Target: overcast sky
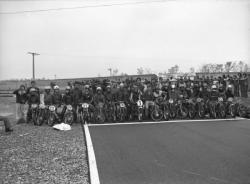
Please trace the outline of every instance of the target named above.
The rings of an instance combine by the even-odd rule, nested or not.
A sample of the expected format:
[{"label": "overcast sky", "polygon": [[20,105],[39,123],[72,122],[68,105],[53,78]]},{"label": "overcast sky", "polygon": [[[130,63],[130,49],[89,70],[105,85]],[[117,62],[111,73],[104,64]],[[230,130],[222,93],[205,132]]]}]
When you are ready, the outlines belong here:
[{"label": "overcast sky", "polygon": [[35,58],[36,66],[36,78],[54,78],[55,74],[59,78],[85,77],[98,75],[105,76],[109,75],[108,68],[117,68],[121,72],[135,74],[138,67],[149,68],[156,73],[164,71],[177,63],[182,71],[188,71],[190,67],[198,68],[204,63],[224,63],[228,61],[243,61],[250,64],[250,6],[249,1],[226,0],[222,1],[207,0],[199,1],[178,1],[149,2],[151,0],[136,0],[149,3],[131,4],[97,7],[92,7],[66,10],[23,13],[16,13],[20,11],[87,6],[92,6],[116,3],[136,2],[132,0],[97,0],[92,1],[22,1],[0,2],[0,12],[16,12],[15,14],[0,14],[0,80],[14,78],[32,78],[32,57],[26,53],[30,51],[41,53]]}]

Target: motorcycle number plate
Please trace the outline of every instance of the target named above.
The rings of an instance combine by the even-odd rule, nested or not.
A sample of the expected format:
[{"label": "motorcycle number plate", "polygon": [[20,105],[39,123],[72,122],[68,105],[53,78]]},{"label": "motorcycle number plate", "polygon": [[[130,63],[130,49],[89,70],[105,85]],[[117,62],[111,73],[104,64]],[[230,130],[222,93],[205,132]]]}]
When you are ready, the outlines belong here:
[{"label": "motorcycle number plate", "polygon": [[169,99],[169,103],[173,104],[171,103],[173,103],[173,99]]},{"label": "motorcycle number plate", "polygon": [[223,100],[222,96],[221,98],[220,96],[218,99],[219,102],[222,102]]},{"label": "motorcycle number plate", "polygon": [[120,107],[123,108],[125,107],[125,104],[124,103],[120,103]]},{"label": "motorcycle number plate", "polygon": [[140,99],[139,101],[138,99],[137,104],[139,107],[143,106],[143,103]]},{"label": "motorcycle number plate", "polygon": [[228,98],[228,101],[231,102],[233,101],[233,98],[229,97],[231,98]]},{"label": "motorcycle number plate", "polygon": [[82,108],[88,108],[89,106],[89,104],[85,103],[83,103],[82,106]]},{"label": "motorcycle number plate", "polygon": [[51,111],[55,111],[55,106],[49,106],[49,110]]},{"label": "motorcycle number plate", "polygon": [[31,107],[33,108],[37,108],[37,104],[32,104]]},{"label": "motorcycle number plate", "polygon": [[67,105],[67,110],[72,110],[72,106],[71,105]]},{"label": "motorcycle number plate", "polygon": [[44,109],[45,109],[45,105],[44,104],[40,104],[39,107],[39,108]]}]

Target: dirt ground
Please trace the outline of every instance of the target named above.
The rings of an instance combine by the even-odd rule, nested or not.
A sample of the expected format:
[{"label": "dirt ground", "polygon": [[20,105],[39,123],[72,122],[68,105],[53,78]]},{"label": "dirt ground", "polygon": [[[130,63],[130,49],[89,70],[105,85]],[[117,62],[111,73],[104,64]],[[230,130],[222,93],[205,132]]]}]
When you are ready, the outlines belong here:
[{"label": "dirt ground", "polygon": [[82,183],[86,184],[89,183],[88,172],[88,165],[86,155],[86,151],[85,142],[82,130],[79,124],[72,126],[72,130],[64,132],[58,131],[46,125],[40,127],[29,124],[16,124],[15,119],[15,98],[0,98],[0,113],[12,112],[12,114],[9,118],[13,127],[14,131],[13,133],[4,133],[3,122],[0,122],[0,183],[61,183]]}]

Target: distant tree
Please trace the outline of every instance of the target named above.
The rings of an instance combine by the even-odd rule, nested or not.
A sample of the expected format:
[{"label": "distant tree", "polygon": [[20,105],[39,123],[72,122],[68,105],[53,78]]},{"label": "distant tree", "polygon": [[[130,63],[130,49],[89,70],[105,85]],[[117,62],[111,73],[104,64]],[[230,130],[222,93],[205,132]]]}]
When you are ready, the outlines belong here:
[{"label": "distant tree", "polygon": [[117,75],[119,70],[117,69],[113,69],[113,76],[116,76]]},{"label": "distant tree", "polygon": [[153,73],[151,69],[150,68],[146,68],[144,70],[146,75],[147,74],[152,74]]},{"label": "distant tree", "polygon": [[137,74],[139,75],[143,75],[144,74],[144,70],[141,66],[140,68],[137,68]]}]

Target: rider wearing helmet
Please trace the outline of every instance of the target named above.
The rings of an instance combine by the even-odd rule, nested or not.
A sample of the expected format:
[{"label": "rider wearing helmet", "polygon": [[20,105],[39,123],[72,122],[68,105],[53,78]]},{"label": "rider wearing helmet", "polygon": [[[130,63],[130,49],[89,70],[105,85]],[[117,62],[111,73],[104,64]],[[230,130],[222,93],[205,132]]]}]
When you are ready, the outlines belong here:
[{"label": "rider wearing helmet", "polygon": [[96,95],[95,93],[93,101],[96,108],[98,108],[103,107],[103,106],[105,102],[105,98],[103,94],[102,93],[102,88],[98,86],[96,89]]},{"label": "rider wearing helmet", "polygon": [[234,98],[233,87],[231,84],[229,84],[225,93],[226,97],[226,99],[230,98]]},{"label": "rider wearing helmet", "polygon": [[224,88],[224,85],[221,83],[220,82],[218,90],[219,96],[220,97],[224,98],[223,99],[223,102],[226,98],[225,92]]},{"label": "rider wearing helmet", "polygon": [[58,85],[55,85],[54,88],[54,92],[52,96],[52,103],[57,106],[57,107],[62,105],[62,94],[60,93],[60,89]]},{"label": "rider wearing helmet", "polygon": [[71,93],[71,87],[69,86],[67,86],[65,90],[65,93],[62,100],[65,105],[72,105],[73,103],[73,97]]},{"label": "rider wearing helmet", "polygon": [[185,84],[184,83],[180,83],[179,85],[179,89],[178,98],[179,100],[183,100],[188,98],[188,96],[187,92],[185,88]]}]

